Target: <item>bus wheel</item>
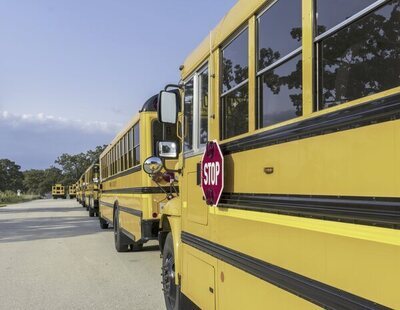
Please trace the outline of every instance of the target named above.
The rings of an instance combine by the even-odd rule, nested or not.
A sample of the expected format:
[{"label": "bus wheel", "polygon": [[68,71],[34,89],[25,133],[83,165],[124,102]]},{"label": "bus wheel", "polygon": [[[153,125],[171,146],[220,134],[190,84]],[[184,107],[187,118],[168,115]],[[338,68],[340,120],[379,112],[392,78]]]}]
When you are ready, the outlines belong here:
[{"label": "bus wheel", "polygon": [[89,215],[90,217],[94,217],[95,216],[95,212],[94,209],[89,206]]},{"label": "bus wheel", "polygon": [[179,287],[175,283],[175,261],[173,243],[172,234],[168,233],[165,243],[163,251],[162,268],[162,281],[164,296],[165,301],[167,310],[175,310],[179,309],[179,303],[180,291]]},{"label": "bus wheel", "polygon": [[109,225],[107,221],[100,217],[99,216],[100,228],[103,229],[108,229]]},{"label": "bus wheel", "polygon": [[114,228],[114,235],[115,247],[118,253],[119,252],[127,252],[129,249],[129,243],[125,240],[128,239],[124,236],[120,230],[119,225],[118,215],[118,211],[116,211],[114,215],[114,220],[113,224]]},{"label": "bus wheel", "polygon": [[143,248],[143,243],[139,242],[134,242],[136,243],[131,244],[131,250],[134,252],[141,251]]}]

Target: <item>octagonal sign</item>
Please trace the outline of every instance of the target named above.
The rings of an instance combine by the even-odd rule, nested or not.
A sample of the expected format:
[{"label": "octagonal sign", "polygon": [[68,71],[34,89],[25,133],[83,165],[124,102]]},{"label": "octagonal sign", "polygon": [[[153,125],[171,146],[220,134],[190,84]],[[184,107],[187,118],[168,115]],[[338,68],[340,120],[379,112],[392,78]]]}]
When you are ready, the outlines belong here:
[{"label": "octagonal sign", "polygon": [[217,205],[220,199],[223,190],[224,184],[224,158],[220,148],[217,141],[215,140],[207,143],[207,145],[201,161],[201,186],[207,205]]}]

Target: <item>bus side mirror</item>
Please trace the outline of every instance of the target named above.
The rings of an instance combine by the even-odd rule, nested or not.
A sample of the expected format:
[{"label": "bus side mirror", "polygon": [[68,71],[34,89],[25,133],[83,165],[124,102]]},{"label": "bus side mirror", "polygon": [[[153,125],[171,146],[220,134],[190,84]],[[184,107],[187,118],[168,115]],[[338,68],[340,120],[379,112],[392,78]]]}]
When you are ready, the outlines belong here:
[{"label": "bus side mirror", "polygon": [[178,93],[171,91],[162,91],[159,93],[158,102],[158,120],[162,123],[172,124],[176,124],[177,123],[178,113],[179,101],[179,97]]},{"label": "bus side mirror", "polygon": [[176,159],[178,156],[178,145],[176,142],[172,141],[159,141],[158,144],[158,153],[159,157],[163,158],[172,159]]},{"label": "bus side mirror", "polygon": [[150,157],[146,159],[143,164],[143,170],[148,174],[152,176],[156,174],[161,171],[163,167],[163,163],[161,159],[157,157]]}]

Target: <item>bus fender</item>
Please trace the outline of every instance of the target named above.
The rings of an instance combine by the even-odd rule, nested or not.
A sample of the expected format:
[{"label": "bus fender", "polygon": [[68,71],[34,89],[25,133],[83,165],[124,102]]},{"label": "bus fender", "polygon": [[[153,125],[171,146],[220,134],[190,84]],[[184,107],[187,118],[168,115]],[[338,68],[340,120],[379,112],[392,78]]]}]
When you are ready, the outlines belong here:
[{"label": "bus fender", "polygon": [[168,201],[164,206],[161,212],[163,215],[174,216],[181,216],[181,201],[180,197],[177,197],[173,199]]},{"label": "bus fender", "polygon": [[[159,230],[159,237],[158,235],[160,251],[163,252],[165,241],[168,233],[172,231],[172,227],[169,219],[172,218],[176,217],[180,220],[181,212],[181,199],[178,197],[167,202],[161,210],[161,214]],[[180,231],[180,226],[178,227],[174,227],[175,231]],[[176,223],[173,219],[170,220]],[[175,237],[173,234],[174,239],[175,241]]]}]

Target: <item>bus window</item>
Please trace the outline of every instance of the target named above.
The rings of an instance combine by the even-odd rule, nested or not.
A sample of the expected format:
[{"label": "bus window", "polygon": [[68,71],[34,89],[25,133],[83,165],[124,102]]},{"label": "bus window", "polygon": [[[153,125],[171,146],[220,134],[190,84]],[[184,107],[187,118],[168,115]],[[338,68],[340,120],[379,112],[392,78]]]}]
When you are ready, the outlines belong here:
[{"label": "bus window", "polygon": [[248,132],[248,29],[246,28],[235,38],[227,46],[222,49],[222,59],[221,112],[222,129],[221,134],[221,139],[225,139]]},{"label": "bus window", "polygon": [[[356,7],[345,4],[338,12],[321,3],[317,8],[318,24],[321,31],[329,28],[333,28],[316,38],[317,60],[318,105],[319,109],[323,109],[394,88],[400,85],[400,57],[398,52],[400,48],[400,42],[398,38],[398,27],[400,11],[400,0],[395,1],[387,1],[385,5],[371,11],[361,18],[352,16],[347,18],[348,25],[335,28],[333,24],[341,21],[350,13],[355,13],[354,8],[363,9],[370,1],[354,1],[360,4]],[[338,15],[333,19],[328,17],[324,12],[328,10],[332,12],[336,11]],[[347,12],[341,12],[346,8]]]},{"label": "bus window", "polygon": [[194,105],[193,96],[193,78],[191,78],[185,85],[184,108],[185,121],[184,128],[185,137],[184,142],[184,152],[193,150],[193,103]]},{"label": "bus window", "polygon": [[132,168],[133,166],[133,128],[131,128],[128,133],[128,150],[129,148],[128,157],[129,167]]},{"label": "bus window", "polygon": [[317,12],[316,16],[317,24],[317,34],[319,35],[330,29],[340,23],[344,21],[358,12],[367,7],[377,0],[338,0],[332,1],[320,0],[316,0],[316,8]]},{"label": "bus window", "polygon": [[301,46],[302,23],[301,12],[301,0],[279,0],[258,17],[258,67],[257,82],[258,88],[257,127],[261,128],[294,118],[302,115],[302,69]]},{"label": "bus window", "polygon": [[199,88],[199,126],[199,145],[205,145],[208,140],[208,102],[209,98],[208,91],[208,69],[206,69],[200,73],[198,78]]},{"label": "bus window", "polygon": [[137,123],[134,127],[134,166],[139,165],[140,163],[140,130],[139,123]]}]

